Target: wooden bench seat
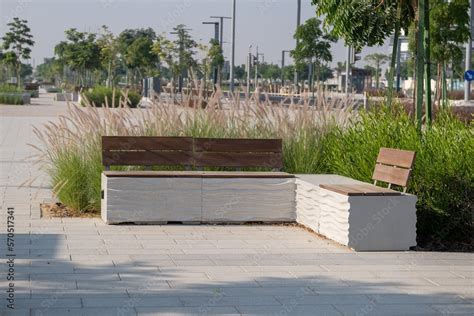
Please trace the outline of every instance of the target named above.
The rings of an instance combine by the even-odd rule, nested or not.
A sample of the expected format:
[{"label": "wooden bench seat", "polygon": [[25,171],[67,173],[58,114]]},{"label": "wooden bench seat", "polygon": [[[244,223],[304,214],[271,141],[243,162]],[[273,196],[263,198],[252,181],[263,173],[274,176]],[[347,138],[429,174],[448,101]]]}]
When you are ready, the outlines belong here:
[{"label": "wooden bench seat", "polygon": [[[230,139],[175,137],[152,137],[114,136],[102,138],[103,163],[106,170],[102,174],[102,217],[104,221],[111,224],[128,222],[139,223],[156,223],[179,222],[188,223],[211,222],[250,222],[254,221],[273,222],[290,222],[295,220],[295,180],[293,175],[279,171],[282,167],[282,139]],[[149,170],[141,171],[110,171],[110,166],[144,166]],[[185,171],[152,171],[153,166],[178,166]],[[237,171],[204,171],[206,168],[233,168]],[[273,171],[240,171],[242,168],[255,168]]]},{"label": "wooden bench seat", "polygon": [[321,188],[349,196],[396,196],[401,195],[401,192],[386,188],[384,188],[369,184],[321,184],[320,186]]},{"label": "wooden bench seat", "polygon": [[[366,184],[353,184],[349,185],[345,184],[321,184],[319,187],[345,195],[352,196],[379,196],[388,195],[386,196],[400,195],[400,192],[391,189],[392,184],[402,187],[404,192],[406,192],[408,181],[412,170],[412,166],[415,158],[415,152],[403,150],[387,148],[381,148],[378,156],[372,178],[374,181],[374,185]],[[376,186],[378,182],[388,183],[388,187],[384,188]]]},{"label": "wooden bench seat", "polygon": [[283,172],[244,172],[234,171],[230,172],[222,171],[104,171],[103,174],[108,177],[125,177],[148,178],[170,178],[178,177],[187,178],[294,178],[294,175]]}]

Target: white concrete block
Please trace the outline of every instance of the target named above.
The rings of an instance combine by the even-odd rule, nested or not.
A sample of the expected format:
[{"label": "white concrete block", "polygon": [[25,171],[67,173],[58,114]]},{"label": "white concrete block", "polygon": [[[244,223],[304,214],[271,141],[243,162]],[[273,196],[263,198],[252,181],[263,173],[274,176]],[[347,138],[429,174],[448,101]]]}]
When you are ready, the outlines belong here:
[{"label": "white concrete block", "polygon": [[295,207],[295,193],[296,187],[294,178],[244,178],[222,179],[211,179],[203,178],[202,199],[203,222],[245,222],[254,221],[277,222],[288,222],[295,221],[296,217]]},{"label": "white concrete block", "polygon": [[117,177],[107,177],[102,174],[102,188],[104,191],[104,197],[102,201],[102,218],[106,223],[111,224],[127,222],[144,223],[156,223],[172,221],[193,222],[201,221],[201,178],[151,178]]}]

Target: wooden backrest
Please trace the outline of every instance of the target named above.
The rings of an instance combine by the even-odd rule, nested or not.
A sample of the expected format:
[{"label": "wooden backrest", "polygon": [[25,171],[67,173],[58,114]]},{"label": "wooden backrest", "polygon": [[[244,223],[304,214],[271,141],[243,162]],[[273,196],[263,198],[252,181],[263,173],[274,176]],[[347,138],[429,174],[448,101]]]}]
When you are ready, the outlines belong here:
[{"label": "wooden backrest", "polygon": [[380,181],[388,183],[389,187],[393,184],[403,187],[405,191],[410,176],[416,153],[411,151],[387,148],[381,148],[378,156],[377,161],[372,178],[375,182]]},{"label": "wooden backrest", "polygon": [[261,167],[270,168],[274,170],[279,170],[283,167],[282,156],[282,139],[228,139],[206,138],[194,138],[194,158],[195,166],[199,168],[204,167],[232,167],[236,168],[249,167]]},{"label": "wooden backrest", "polygon": [[107,170],[109,166],[118,165],[150,166],[157,165],[178,165],[191,166],[193,163],[193,139],[190,137],[158,137],[136,136],[102,136],[102,161]]}]

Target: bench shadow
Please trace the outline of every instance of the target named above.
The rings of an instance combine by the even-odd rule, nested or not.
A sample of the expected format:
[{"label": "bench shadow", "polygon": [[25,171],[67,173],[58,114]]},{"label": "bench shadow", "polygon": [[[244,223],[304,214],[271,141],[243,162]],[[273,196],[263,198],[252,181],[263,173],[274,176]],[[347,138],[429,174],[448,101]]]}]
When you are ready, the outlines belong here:
[{"label": "bench shadow", "polygon": [[[467,298],[453,292],[445,291],[428,282],[414,283],[409,280],[364,279],[350,273],[330,273],[318,269],[293,275],[273,267],[273,272],[260,269],[250,272],[238,265],[221,265],[217,271],[208,266],[193,265],[191,259],[188,265],[175,266],[171,265],[164,266],[154,262],[157,255],[143,256],[138,260],[123,262],[88,261],[74,262],[62,251],[68,248],[64,234],[16,234],[15,239],[15,303],[16,313],[23,311],[29,315],[124,315],[187,314],[247,314],[310,315],[379,315],[385,313],[416,314],[429,314],[459,312],[471,313],[474,305],[469,305],[468,298],[472,296],[472,286],[465,289]],[[7,234],[0,234],[0,252],[8,254],[6,247]],[[2,281],[1,301],[5,303],[8,296],[8,284]],[[259,261],[264,262],[270,254],[259,254],[252,266],[259,267]],[[3,303],[0,307],[0,315],[9,315],[10,311]],[[3,281],[8,273],[8,265],[2,265]],[[165,250],[163,257],[168,257]]]}]

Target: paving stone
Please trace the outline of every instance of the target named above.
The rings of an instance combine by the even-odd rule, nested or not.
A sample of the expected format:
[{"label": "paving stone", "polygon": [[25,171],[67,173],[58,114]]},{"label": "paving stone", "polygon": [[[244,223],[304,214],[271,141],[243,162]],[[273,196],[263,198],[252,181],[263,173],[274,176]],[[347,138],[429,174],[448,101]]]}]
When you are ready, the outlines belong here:
[{"label": "paving stone", "polygon": [[156,307],[137,307],[135,308],[139,316],[165,315],[241,315],[234,307],[213,307],[203,306],[201,307],[171,307],[166,308]]}]

